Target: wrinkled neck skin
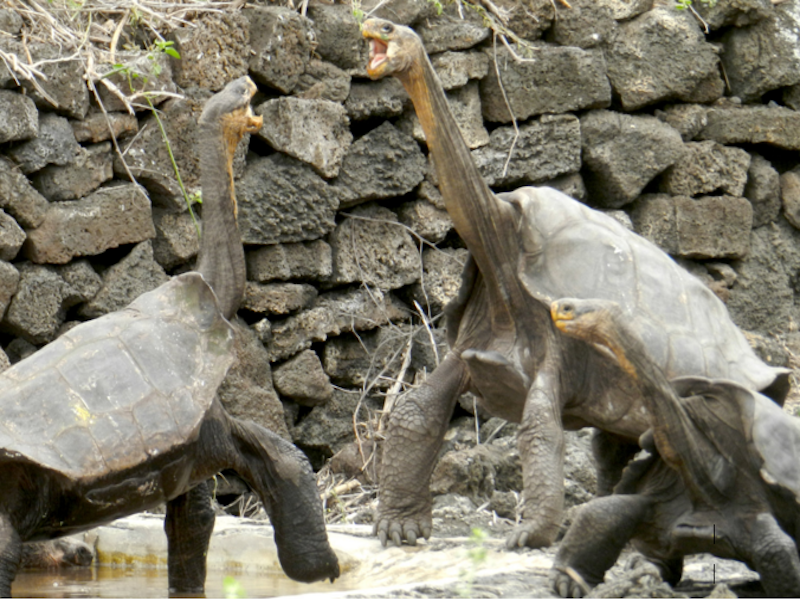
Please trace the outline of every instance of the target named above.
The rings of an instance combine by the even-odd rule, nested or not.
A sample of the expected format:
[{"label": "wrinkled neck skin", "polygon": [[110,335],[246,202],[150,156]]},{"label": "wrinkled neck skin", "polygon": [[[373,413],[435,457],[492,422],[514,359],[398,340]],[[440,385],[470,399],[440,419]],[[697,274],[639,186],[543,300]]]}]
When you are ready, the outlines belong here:
[{"label": "wrinkled neck skin", "polygon": [[207,125],[202,127],[202,136],[199,150],[203,204],[202,208],[203,224],[197,270],[211,287],[217,296],[223,314],[228,320],[236,313],[244,293],[246,274],[243,246],[237,224],[232,173],[233,148],[228,147],[219,128]]},{"label": "wrinkled neck skin", "polygon": [[491,301],[493,326],[500,329],[514,329],[514,316],[527,305],[526,296],[517,277],[517,258],[519,254],[516,235],[516,220],[512,208],[495,197],[481,176],[451,112],[441,84],[423,48],[417,47],[409,68],[395,74],[411,98],[427,140],[429,150],[433,158],[446,208],[459,234],[466,243],[487,283]]}]

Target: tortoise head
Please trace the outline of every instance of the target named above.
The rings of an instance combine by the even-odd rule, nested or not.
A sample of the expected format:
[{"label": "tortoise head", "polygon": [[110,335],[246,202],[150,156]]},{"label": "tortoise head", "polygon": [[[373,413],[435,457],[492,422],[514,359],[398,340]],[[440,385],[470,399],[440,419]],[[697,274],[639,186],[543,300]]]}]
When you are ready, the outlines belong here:
[{"label": "tortoise head", "polygon": [[245,134],[257,132],[261,127],[263,122],[262,117],[253,115],[250,102],[257,89],[253,81],[246,75],[229,83],[219,92],[210,98],[203,109],[199,122],[203,126],[218,126],[222,128],[224,138],[228,144],[231,155]]},{"label": "tortoise head", "polygon": [[420,38],[412,29],[379,18],[372,18],[365,21],[362,25],[362,35],[370,41],[369,59],[367,70],[368,75],[375,80],[390,75],[400,75],[409,70],[418,58],[425,55],[424,47]]},{"label": "tortoise head", "polygon": [[622,368],[635,379],[638,379],[637,371],[628,359],[627,352],[630,349],[621,336],[621,330],[625,325],[623,320],[624,316],[619,305],[612,301],[601,299],[580,299],[566,298],[552,302],[550,309],[552,321],[557,328],[568,336],[582,340],[588,343],[597,345],[609,351]]}]

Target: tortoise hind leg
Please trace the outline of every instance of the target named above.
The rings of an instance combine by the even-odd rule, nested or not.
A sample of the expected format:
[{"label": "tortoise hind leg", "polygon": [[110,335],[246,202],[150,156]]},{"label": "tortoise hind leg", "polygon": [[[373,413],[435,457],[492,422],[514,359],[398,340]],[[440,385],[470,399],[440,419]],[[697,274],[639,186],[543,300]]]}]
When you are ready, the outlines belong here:
[{"label": "tortoise hind leg", "polygon": [[614,495],[595,499],[583,506],[561,543],[551,574],[553,588],[562,597],[582,597],[594,586],[602,582],[606,571],[613,566],[621,552],[640,526],[645,523],[650,512],[651,501],[647,498],[639,495]]},{"label": "tortoise hind leg", "polygon": [[206,575],[206,559],[209,542],[214,526],[215,516],[211,503],[211,496],[207,482],[203,482],[184,494],[168,502],[164,526],[168,541],[168,570],[169,590],[171,594],[178,593],[203,594]]},{"label": "tortoise hind leg", "polygon": [[22,553],[22,543],[19,535],[6,514],[0,514],[0,597],[11,597],[11,585],[15,577],[20,564]]},{"label": "tortoise hind leg", "polygon": [[760,576],[762,585],[769,596],[780,597],[800,597],[800,560],[795,542],[790,536],[783,532],[772,515],[768,513],[761,513],[754,520],[751,530],[751,563]]},{"label": "tortoise hind leg", "polygon": [[630,461],[640,450],[639,444],[628,441],[618,435],[600,430],[595,430],[592,440],[592,452],[595,460],[597,472],[597,496],[606,496],[612,494],[616,485],[621,479],[623,470]]}]

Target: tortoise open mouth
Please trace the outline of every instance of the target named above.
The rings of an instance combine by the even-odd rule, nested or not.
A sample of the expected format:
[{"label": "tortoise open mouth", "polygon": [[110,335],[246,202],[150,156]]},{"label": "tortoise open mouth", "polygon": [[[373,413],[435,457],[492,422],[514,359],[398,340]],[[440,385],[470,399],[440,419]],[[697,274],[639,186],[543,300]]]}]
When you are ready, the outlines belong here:
[{"label": "tortoise open mouth", "polygon": [[369,56],[368,71],[375,71],[379,65],[389,59],[386,53],[388,48],[387,44],[380,40],[374,38],[370,38]]}]

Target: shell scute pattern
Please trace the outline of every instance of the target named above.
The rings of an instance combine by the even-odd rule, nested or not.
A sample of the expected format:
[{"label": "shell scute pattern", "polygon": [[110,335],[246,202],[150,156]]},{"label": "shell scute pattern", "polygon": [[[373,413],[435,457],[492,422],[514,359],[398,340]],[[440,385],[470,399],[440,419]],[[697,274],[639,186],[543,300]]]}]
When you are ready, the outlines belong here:
[{"label": "shell scute pattern", "polygon": [[0,389],[6,389],[0,409],[0,448],[8,458],[21,455],[26,459],[74,478],[99,477],[115,469],[129,468],[190,440],[197,431],[232,361],[233,330],[218,309],[213,293],[198,273],[187,273],[146,294],[125,309],[78,326],[37,353],[0,375]]},{"label": "shell scute pattern", "polygon": [[546,304],[563,297],[608,299],[618,302],[637,332],[641,334],[648,349],[670,378],[698,374],[698,364],[706,377],[731,379],[760,390],[774,380],[775,369],[764,365],[755,355],[741,332],[732,322],[722,302],[699,280],[677,265],[672,259],[650,242],[628,230],[613,218],[590,208],[551,188],[525,187],[499,197],[514,204],[520,215],[520,252],[519,275],[525,289],[536,299]]}]

